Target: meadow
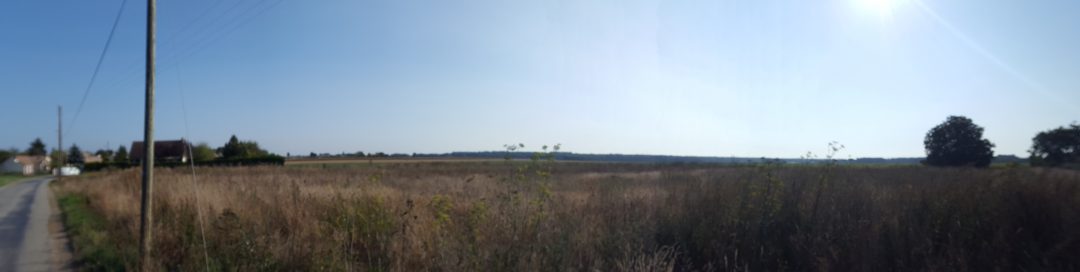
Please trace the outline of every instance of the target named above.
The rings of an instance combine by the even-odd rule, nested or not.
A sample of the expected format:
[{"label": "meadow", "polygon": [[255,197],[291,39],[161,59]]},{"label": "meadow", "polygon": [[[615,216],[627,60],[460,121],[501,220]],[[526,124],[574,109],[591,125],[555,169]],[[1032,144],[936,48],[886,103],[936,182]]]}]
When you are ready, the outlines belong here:
[{"label": "meadow", "polygon": [[[195,185],[190,168],[158,169],[155,196],[154,267],[171,271],[426,271],[749,271],[772,270],[913,271],[1079,270],[1080,262],[1080,172],[1020,167],[984,169],[960,168],[757,165],[675,165],[564,163],[540,159],[523,162],[435,162],[363,165],[355,167],[285,167],[197,168]],[[138,169],[91,174],[54,183],[82,266],[88,270],[135,270],[137,263],[139,183]]]}]

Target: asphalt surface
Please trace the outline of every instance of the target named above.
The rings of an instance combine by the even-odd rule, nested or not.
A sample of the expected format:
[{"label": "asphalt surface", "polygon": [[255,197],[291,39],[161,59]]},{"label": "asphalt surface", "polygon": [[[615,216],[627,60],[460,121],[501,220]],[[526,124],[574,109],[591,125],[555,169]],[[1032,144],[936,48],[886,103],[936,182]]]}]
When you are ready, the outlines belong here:
[{"label": "asphalt surface", "polygon": [[53,249],[49,231],[50,210],[48,182],[52,180],[51,176],[25,181],[12,183],[0,188],[0,271],[53,271],[52,251]]}]

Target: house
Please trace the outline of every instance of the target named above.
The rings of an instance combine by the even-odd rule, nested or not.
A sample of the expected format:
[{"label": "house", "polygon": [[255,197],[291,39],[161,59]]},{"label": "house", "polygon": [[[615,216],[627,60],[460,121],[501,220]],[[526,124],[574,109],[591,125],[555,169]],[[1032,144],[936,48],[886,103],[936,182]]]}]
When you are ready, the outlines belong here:
[{"label": "house", "polygon": [[96,155],[92,153],[87,152],[83,152],[82,155],[82,160],[84,164],[100,163],[104,162],[102,156]]},{"label": "house", "polygon": [[[158,141],[154,141],[154,153],[155,162],[173,162],[186,163],[190,158],[190,143],[183,139],[178,140]],[[144,142],[140,141],[136,141],[132,143],[129,157],[132,163],[141,163],[144,157]]]},{"label": "house", "polygon": [[0,164],[0,172],[9,173],[20,173],[27,176],[48,173],[51,160],[49,157],[43,156],[17,155],[6,160]]}]

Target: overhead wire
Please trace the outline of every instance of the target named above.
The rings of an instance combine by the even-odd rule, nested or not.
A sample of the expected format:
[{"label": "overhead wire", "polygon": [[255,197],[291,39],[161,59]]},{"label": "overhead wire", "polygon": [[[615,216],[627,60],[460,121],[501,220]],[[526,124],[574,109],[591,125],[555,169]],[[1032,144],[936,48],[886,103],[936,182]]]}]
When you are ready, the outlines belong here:
[{"label": "overhead wire", "polygon": [[[172,47],[171,54],[164,60],[172,62],[167,64],[176,74],[178,88],[181,98],[181,103],[185,125],[185,137],[190,138],[190,128],[186,106],[186,99],[180,75],[180,64],[181,60],[202,50],[245,25],[282,2],[282,0],[257,0],[251,1],[239,0],[223,12],[212,18],[207,20],[203,27],[193,28],[225,1],[218,1],[180,29],[176,34],[189,34],[187,38],[182,37],[171,40],[165,46]],[[71,132],[83,110],[92,90],[96,87],[102,87],[98,82],[104,60],[110,49],[128,0],[122,0],[101,53],[96,64],[90,80],[81,98],[76,111],[63,135],[67,135]],[[205,235],[205,219],[202,215],[201,198],[198,188],[198,175],[192,158],[189,165],[191,170],[191,183],[196,200],[197,214],[199,218],[200,230],[206,268],[209,272],[210,260]],[[139,61],[134,60],[123,74],[132,76],[113,83],[109,86],[120,86],[136,78]],[[230,17],[229,21],[219,27],[212,27],[226,17]],[[187,146],[189,156],[194,154],[191,144]],[[242,6],[242,11],[233,12]],[[180,41],[191,41],[186,43]]]},{"label": "overhead wire", "polygon": [[[176,76],[176,81],[181,100],[181,107],[183,114],[185,137],[190,139],[190,125],[186,101],[185,89],[182,82],[181,75],[181,63],[183,59],[195,53],[246,24],[255,18],[260,16],[266,11],[280,3],[283,0],[278,0],[271,5],[260,10],[253,16],[249,16],[241,22],[234,25],[238,19],[243,17],[255,8],[260,7],[254,5],[226,24],[221,29],[232,26],[229,30],[222,32],[218,31],[200,40],[190,43],[188,54],[173,53],[171,56],[173,61],[168,68],[172,68]],[[198,184],[198,177],[195,164],[193,147],[190,142],[187,145],[189,157],[189,164],[191,172],[191,185],[195,198],[197,214],[199,220],[201,237],[204,254],[204,262],[206,271],[210,271],[210,262],[205,235],[205,219],[202,214],[202,209],[200,192]],[[237,7],[244,1],[241,0],[221,14],[224,16]],[[181,52],[177,49],[181,46],[176,44],[170,44],[174,50],[173,52]],[[194,21],[181,29],[180,33],[192,25],[194,25]],[[198,17],[200,18],[209,13],[209,9]],[[216,23],[222,16],[220,16],[212,21]],[[265,3],[267,1],[260,1],[257,5]],[[216,33],[224,33],[223,35],[216,35]],[[203,45],[200,47],[194,47],[199,45]]]},{"label": "overhead wire", "polygon": [[174,37],[180,37],[189,29],[203,18],[209,14],[220,5],[226,1],[212,1],[215,3],[209,7],[193,19],[191,20],[174,33]]},{"label": "overhead wire", "polygon": [[89,82],[85,90],[71,121],[68,124],[68,129],[64,131],[63,136],[70,132],[80,115],[99,74],[103,62],[111,45],[112,41],[126,5],[127,0],[122,0],[106,41],[101,53],[100,54]]},{"label": "overhead wire", "polygon": [[183,113],[185,139],[189,139],[186,145],[188,151],[189,163],[191,174],[191,183],[192,189],[195,199],[195,207],[198,220],[203,252],[204,252],[204,262],[206,271],[210,271],[210,260],[207,247],[205,228],[205,219],[203,215],[201,202],[200,191],[198,185],[193,148],[190,142],[190,129],[188,117],[188,112],[186,106],[186,98],[180,74],[179,65],[174,70],[176,77],[177,88],[180,95],[182,113]]},{"label": "overhead wire", "polygon": [[[215,10],[219,6],[227,1],[212,1],[215,3],[206,9],[193,19],[183,26],[175,33],[171,35],[172,39],[166,37],[159,43],[166,47],[175,47],[174,43],[185,33],[200,21]],[[126,65],[123,72],[119,73],[122,77],[122,78],[108,82],[107,86],[117,86],[122,82],[126,82],[132,78],[136,78],[137,75],[142,75],[137,71],[142,67],[140,59],[134,59]],[[218,16],[226,16],[225,12]]]},{"label": "overhead wire", "polygon": [[198,40],[191,43],[192,46],[183,51],[178,50],[173,57],[177,62],[201,51],[213,44],[230,35],[237,30],[245,26],[256,18],[260,17],[267,11],[275,7],[284,0],[263,0],[252,6],[252,8],[243,11],[239,16],[235,17],[230,21],[207,36],[207,38]]},{"label": "overhead wire", "polygon": [[[181,28],[181,30],[172,35],[164,35],[161,43],[163,48],[170,48],[168,55],[158,56],[159,68],[175,59],[176,51],[187,48],[182,48],[183,43],[181,41],[188,40],[192,40],[204,34],[210,26],[216,23],[225,17],[235,17],[230,13],[247,0],[238,0],[231,6],[224,11],[208,19],[208,23],[202,24],[203,26],[192,32],[186,31],[195,25],[198,25],[198,21],[212,13],[217,6],[226,1],[216,1],[215,5],[205,10],[198,16],[199,19],[193,20]],[[119,78],[111,82],[110,86],[119,87],[126,87],[132,84],[136,80],[140,78],[141,73],[138,73],[140,67],[138,58],[129,63],[126,69],[121,73]],[[192,47],[189,41],[186,47]],[[182,34],[192,33],[186,37]],[[158,68],[162,73],[165,69]],[[253,5],[245,9],[251,9]]]},{"label": "overhead wire", "polygon": [[[171,68],[176,75],[178,91],[181,97],[181,106],[183,113],[185,138],[190,138],[190,128],[185,93],[180,74],[180,64],[182,59],[195,54],[247,24],[279,4],[284,0],[257,0],[251,1],[239,0],[230,7],[212,19],[203,27],[194,32],[186,39],[176,38],[165,44],[173,49],[171,54],[166,57],[165,61],[172,61],[167,68]],[[110,48],[124,10],[127,0],[122,0],[119,9],[111,27],[107,40],[96,64],[89,83],[85,90],[73,117],[63,135],[67,135],[75,124],[83,109],[91,91],[94,87],[100,73],[103,62]],[[210,261],[205,234],[205,219],[202,215],[201,202],[194,159],[194,153],[192,145],[188,143],[189,164],[191,172],[191,184],[194,193],[204,256],[205,269],[210,272]],[[204,11],[177,31],[178,37],[185,33],[225,1],[215,1],[214,5]],[[131,62],[126,71],[120,75],[134,75],[138,67],[138,60]],[[137,77],[131,76],[113,82],[107,86],[126,86],[127,82]],[[222,26],[209,31],[207,26],[213,25],[227,17],[231,17],[230,21]],[[228,16],[244,2],[250,3],[244,10],[235,14],[237,16]],[[178,41],[191,40],[185,44]]]},{"label": "overhead wire", "polygon": [[[174,46],[174,50],[164,57],[158,69],[160,71],[166,71],[172,69],[176,64],[182,60],[200,52],[249,23],[266,12],[272,9],[284,1],[282,0],[263,0],[261,1],[250,1],[248,5],[240,11],[232,14],[232,19],[221,26],[209,31],[205,31],[206,28],[196,31],[190,37],[197,40],[179,45],[171,43],[167,45]],[[113,86],[122,87],[126,87],[136,83],[137,75],[129,72],[127,76],[114,82]],[[227,16],[245,0],[240,0],[224,12],[213,18],[213,22],[218,22],[222,18]]]}]

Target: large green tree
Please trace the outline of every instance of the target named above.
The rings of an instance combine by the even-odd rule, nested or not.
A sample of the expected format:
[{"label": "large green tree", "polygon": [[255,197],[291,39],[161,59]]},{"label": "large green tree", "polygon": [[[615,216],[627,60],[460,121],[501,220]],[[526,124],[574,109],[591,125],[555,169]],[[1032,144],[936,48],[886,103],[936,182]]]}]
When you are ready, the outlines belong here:
[{"label": "large green tree", "polygon": [[973,123],[972,119],[962,116],[949,116],[945,122],[934,127],[927,133],[924,142],[927,157],[925,163],[932,166],[965,166],[988,167],[993,157],[993,150],[994,144],[983,138],[983,128]]},{"label": "large green tree", "polygon": [[1039,166],[1056,166],[1080,163],[1080,124],[1073,123],[1068,127],[1062,127],[1038,133],[1033,139],[1033,145],[1030,151],[1030,161],[1032,165]]},{"label": "large green tree", "polygon": [[39,138],[37,138],[32,142],[30,143],[30,147],[27,149],[26,154],[28,155],[37,156],[46,155],[48,151],[46,150],[46,146],[43,141]]}]

